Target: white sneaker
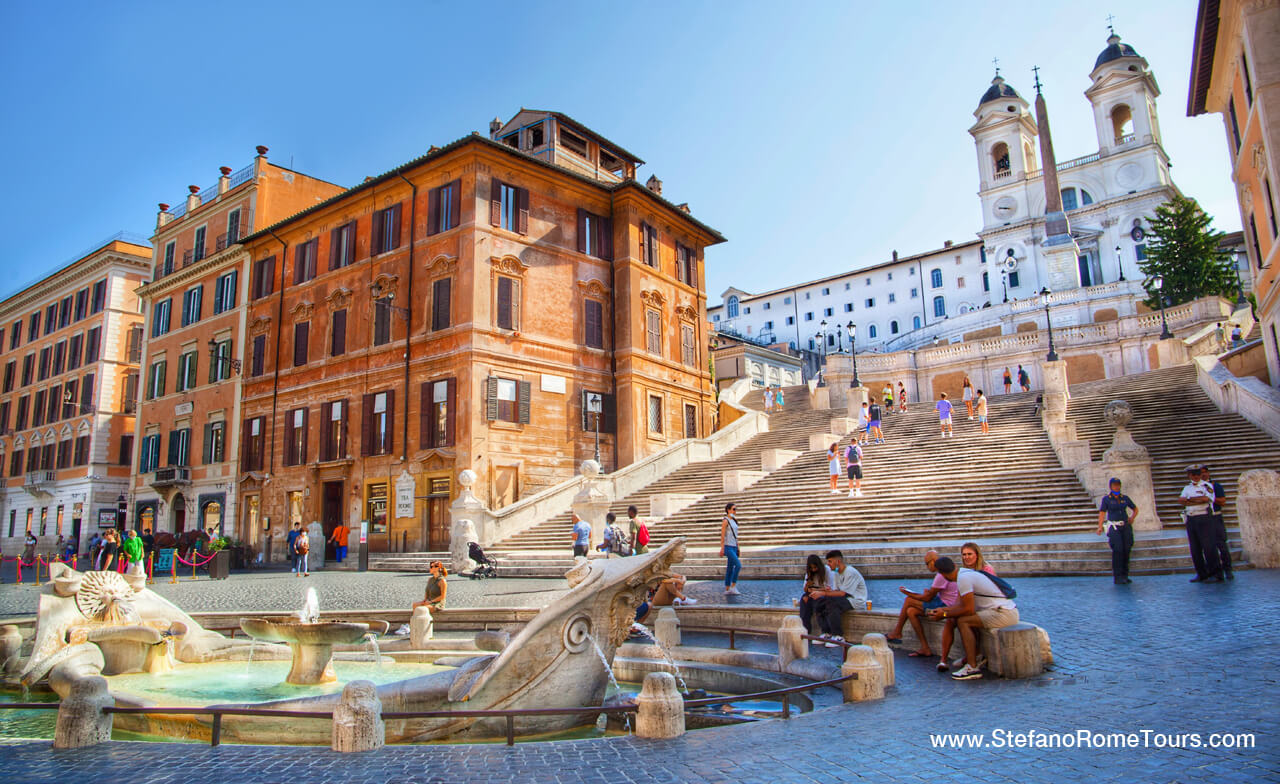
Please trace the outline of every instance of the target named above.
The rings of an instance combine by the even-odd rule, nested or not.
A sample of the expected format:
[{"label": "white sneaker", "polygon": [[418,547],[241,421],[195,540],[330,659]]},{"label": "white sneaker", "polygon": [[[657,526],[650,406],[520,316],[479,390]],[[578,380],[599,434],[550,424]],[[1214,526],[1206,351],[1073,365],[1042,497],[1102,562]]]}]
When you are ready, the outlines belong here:
[{"label": "white sneaker", "polygon": [[726,595],[740,595],[740,591],[735,587],[731,587],[726,590]]},{"label": "white sneaker", "polygon": [[685,598],[682,603],[685,605],[689,605],[696,604],[697,600],[693,598]]},{"label": "white sneaker", "polygon": [[950,674],[952,678],[958,680],[979,679],[983,677],[982,671],[976,667],[972,667],[966,664],[966,665]]},{"label": "white sneaker", "polygon": [[860,489],[855,491],[855,497],[859,498],[863,497],[863,493]]},{"label": "white sneaker", "polygon": [[856,493],[856,491],[852,490],[851,489],[848,493],[847,497],[850,498],[854,498],[861,494],[860,493]]},{"label": "white sneaker", "polygon": [[829,491],[832,494],[839,495],[841,491],[833,489]]}]

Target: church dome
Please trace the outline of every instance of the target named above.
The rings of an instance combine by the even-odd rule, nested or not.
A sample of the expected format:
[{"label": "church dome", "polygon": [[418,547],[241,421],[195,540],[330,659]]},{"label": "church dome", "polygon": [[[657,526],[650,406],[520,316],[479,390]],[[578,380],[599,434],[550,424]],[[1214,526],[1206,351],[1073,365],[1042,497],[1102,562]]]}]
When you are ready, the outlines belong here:
[{"label": "church dome", "polygon": [[1095,69],[1106,63],[1125,57],[1141,57],[1130,44],[1122,43],[1120,37],[1113,33],[1107,40],[1107,46],[1098,56],[1095,62]]},{"label": "church dome", "polygon": [[991,83],[991,87],[984,93],[979,102],[980,106],[990,101],[1006,98],[1020,98],[1015,89],[1008,85],[1002,77],[998,75],[993,78]]}]

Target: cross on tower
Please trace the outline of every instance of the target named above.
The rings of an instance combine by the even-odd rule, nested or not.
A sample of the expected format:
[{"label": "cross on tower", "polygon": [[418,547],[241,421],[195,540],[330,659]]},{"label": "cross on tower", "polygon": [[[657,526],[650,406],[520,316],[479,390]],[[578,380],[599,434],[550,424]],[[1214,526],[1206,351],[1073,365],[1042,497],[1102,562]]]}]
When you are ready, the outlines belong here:
[{"label": "cross on tower", "polygon": [[1113,35],[1115,34],[1113,22],[1114,20],[1114,16],[1109,14],[1106,18],[1107,19],[1109,32]]},{"label": "cross on tower", "polygon": [[992,62],[995,68],[995,72],[996,76],[999,76],[999,62],[998,58],[993,58]]},{"label": "cross on tower", "polygon": [[1039,69],[1038,65],[1033,67],[1033,71],[1035,75],[1034,87],[1035,87],[1037,94],[1039,94],[1041,90],[1041,83],[1039,79]]}]

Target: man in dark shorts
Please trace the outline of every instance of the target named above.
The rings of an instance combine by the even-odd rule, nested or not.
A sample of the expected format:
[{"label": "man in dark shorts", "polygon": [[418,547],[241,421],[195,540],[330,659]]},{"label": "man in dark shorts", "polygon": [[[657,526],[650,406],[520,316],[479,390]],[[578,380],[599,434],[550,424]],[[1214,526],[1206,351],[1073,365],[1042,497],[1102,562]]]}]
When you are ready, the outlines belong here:
[{"label": "man in dark shorts", "polygon": [[1231,556],[1224,518],[1222,514],[1226,499],[1226,491],[1222,484],[1212,479],[1208,465],[1200,464],[1200,476],[1202,481],[1207,482],[1213,487],[1214,494],[1213,511],[1213,531],[1219,555],[1219,562],[1222,568],[1222,574],[1228,580],[1234,580],[1231,562]]},{"label": "man in dark shorts", "polygon": [[863,453],[855,437],[845,449],[845,457],[849,485],[848,490],[848,498],[862,497],[861,485],[862,477],[862,468],[861,464]]},{"label": "man in dark shorts", "polygon": [[1022,365],[1019,364],[1017,374],[1018,382],[1023,392],[1028,392],[1031,388],[1029,375]]},{"label": "man in dark shorts", "polygon": [[1136,517],[1137,507],[1129,497],[1121,492],[1121,480],[1113,477],[1109,482],[1109,493],[1102,498],[1099,507],[1097,534],[1102,535],[1105,529],[1112,553],[1112,567],[1114,584],[1121,585],[1130,583],[1129,574],[1129,560],[1134,541],[1133,530],[1133,521]]},{"label": "man in dark shorts", "polygon": [[880,444],[885,442],[881,428],[882,409],[880,403],[872,402],[869,407],[868,412],[869,420],[868,425],[871,437],[875,439],[875,443]]}]

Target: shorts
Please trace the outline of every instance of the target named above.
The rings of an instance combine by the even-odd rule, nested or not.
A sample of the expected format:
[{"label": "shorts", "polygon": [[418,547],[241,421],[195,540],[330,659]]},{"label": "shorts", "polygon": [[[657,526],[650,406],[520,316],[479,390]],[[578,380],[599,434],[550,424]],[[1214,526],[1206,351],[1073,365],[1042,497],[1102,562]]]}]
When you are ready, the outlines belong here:
[{"label": "shorts", "polygon": [[952,420],[951,416],[946,416],[944,417],[940,417],[940,424],[948,426],[952,424]]},{"label": "shorts", "polygon": [[988,419],[987,415],[978,415],[978,421],[981,423],[987,423]]},{"label": "shorts", "polygon": [[588,545],[576,544],[574,546],[573,553],[574,557],[587,557],[588,553]]},{"label": "shorts", "polygon": [[925,610],[936,609],[940,609],[947,606],[941,599],[939,594],[935,594],[934,597],[923,603],[923,607]]},{"label": "shorts", "polygon": [[881,427],[881,420],[875,419],[876,420],[871,420],[869,424],[869,428],[877,429]]},{"label": "shorts", "polygon": [[853,479],[862,480],[862,469],[860,464],[852,464],[847,467],[847,474],[849,479]]},{"label": "shorts", "polygon": [[989,629],[996,629],[1010,626],[1019,622],[1019,614],[1017,608],[990,608],[992,609],[981,610],[976,613],[982,623],[983,627]]}]

